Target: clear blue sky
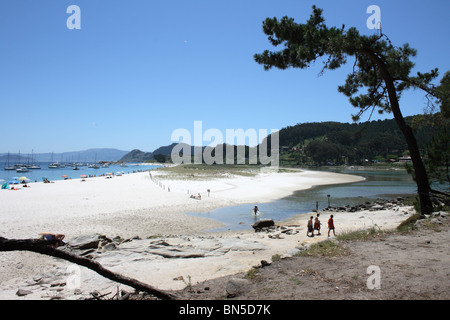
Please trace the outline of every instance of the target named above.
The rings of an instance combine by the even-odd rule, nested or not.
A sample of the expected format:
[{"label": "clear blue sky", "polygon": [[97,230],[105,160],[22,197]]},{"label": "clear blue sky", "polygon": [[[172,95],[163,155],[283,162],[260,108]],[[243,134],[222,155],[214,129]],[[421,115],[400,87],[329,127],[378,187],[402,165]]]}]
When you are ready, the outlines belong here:
[{"label": "clear blue sky", "polygon": [[[272,48],[262,30],[262,21],[267,17],[291,16],[298,22],[307,21],[313,4],[322,8],[328,25],[356,27],[364,34],[375,33],[366,27],[367,7],[373,4],[380,6],[383,30],[396,46],[407,42],[418,51],[415,71],[425,72],[437,66],[442,74],[450,68],[449,60],[450,0],[415,1],[349,0],[342,1],[258,0],[132,0],[128,1],[102,0],[1,0],[0,5],[0,113],[2,128],[0,152],[64,152],[99,147],[109,147],[125,150],[138,149],[149,151],[171,143],[171,134],[177,127],[193,131],[194,120],[203,121],[203,130],[217,128],[225,134],[225,129],[278,129],[299,123],[321,121],[351,122],[351,114],[356,112],[345,96],[337,92],[337,86],[343,84],[353,62],[338,71],[328,71],[320,78],[321,61],[308,70],[291,69],[283,71],[274,69],[267,72],[253,60],[253,54]],[[425,100],[421,92],[412,92],[401,99],[401,106],[405,116],[423,112]],[[69,30],[65,23],[70,16],[65,9],[73,4],[81,8],[81,30]]]}]

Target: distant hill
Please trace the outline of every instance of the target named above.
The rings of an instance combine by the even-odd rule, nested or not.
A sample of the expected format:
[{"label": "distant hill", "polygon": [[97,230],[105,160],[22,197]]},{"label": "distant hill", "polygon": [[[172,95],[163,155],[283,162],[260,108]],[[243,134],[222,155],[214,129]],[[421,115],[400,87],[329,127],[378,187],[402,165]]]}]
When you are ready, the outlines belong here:
[{"label": "distant hill", "polygon": [[[152,152],[144,152],[140,150],[136,149],[133,150],[128,153],[122,157],[119,161],[128,162],[142,162],[154,159],[154,156],[159,155],[163,155],[167,157],[171,155],[172,151],[172,149],[179,143],[173,143],[171,144],[166,146],[162,146],[158,148]],[[194,154],[194,147],[191,147],[191,154]]]},{"label": "distant hill", "polygon": [[[80,151],[75,151],[59,153],[33,153],[34,161],[39,162],[48,162],[52,161],[67,162],[85,162],[104,161],[117,161],[130,151],[124,151],[112,148],[96,148]],[[32,162],[32,153],[20,153],[20,162],[25,163],[28,161]],[[10,153],[9,157],[10,163],[15,163],[19,162],[18,153]],[[0,163],[7,161],[8,155],[7,153],[2,153],[0,156]]]},{"label": "distant hill", "polygon": [[119,161],[126,162],[142,162],[147,161],[153,159],[153,153],[151,152],[144,152],[137,149],[135,149],[133,150],[121,157]]},{"label": "distant hill", "polygon": [[[404,138],[394,119],[388,119],[358,123],[322,122],[303,123],[283,128],[279,131],[280,165],[286,165],[363,164],[369,162],[388,162],[402,158],[408,155],[408,148]],[[153,159],[159,155],[164,155],[169,161],[172,150],[178,143],[174,143],[167,146],[162,146],[151,152],[143,152],[135,149],[124,156],[119,160],[126,162],[140,162]],[[423,123],[415,132],[419,148],[423,150],[426,144],[436,132],[437,128]],[[408,123],[412,123],[413,117],[404,118]],[[191,145],[191,155],[194,155],[194,147]],[[246,147],[246,158],[248,155],[248,147]],[[165,157],[157,157],[163,161]],[[270,144],[270,135],[268,139]]]}]

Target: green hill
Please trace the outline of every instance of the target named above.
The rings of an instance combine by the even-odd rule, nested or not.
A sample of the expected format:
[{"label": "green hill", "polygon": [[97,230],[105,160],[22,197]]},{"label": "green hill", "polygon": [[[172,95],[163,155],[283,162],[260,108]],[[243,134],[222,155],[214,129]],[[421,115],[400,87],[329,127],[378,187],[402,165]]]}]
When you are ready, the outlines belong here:
[{"label": "green hill", "polygon": [[[279,133],[279,140],[281,151],[281,164],[347,164],[362,164],[367,161],[374,162],[379,162],[395,160],[408,154],[406,143],[394,119],[389,119],[360,123],[351,123],[328,122],[299,124],[283,128]],[[429,125],[421,125],[415,133],[419,148],[423,149],[437,129]],[[413,117],[407,117],[406,119],[410,124]]]}]

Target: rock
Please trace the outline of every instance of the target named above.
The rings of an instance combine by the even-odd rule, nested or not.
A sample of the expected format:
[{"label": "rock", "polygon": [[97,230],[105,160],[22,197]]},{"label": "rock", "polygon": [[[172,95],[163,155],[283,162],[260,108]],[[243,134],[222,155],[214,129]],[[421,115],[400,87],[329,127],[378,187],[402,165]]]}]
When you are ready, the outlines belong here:
[{"label": "rock", "polygon": [[261,267],[263,267],[263,268],[271,265],[271,263],[270,263],[265,260],[261,260]]},{"label": "rock", "polygon": [[248,287],[250,283],[248,280],[244,279],[235,278],[231,278],[226,285],[226,289],[225,287],[226,293],[228,298],[236,297],[243,293],[244,293],[246,287]]},{"label": "rock", "polygon": [[430,223],[437,224],[442,224],[442,222],[437,218],[432,218],[431,220],[430,218]]},{"label": "rock", "polygon": [[310,248],[310,243],[307,243],[303,244],[297,247],[296,249],[300,250],[299,251],[299,252],[307,250]]},{"label": "rock", "polygon": [[261,219],[263,220],[256,221],[252,226],[255,230],[259,230],[263,228],[272,227],[276,225],[272,219]]},{"label": "rock", "polygon": [[102,249],[104,250],[102,251],[109,251],[114,250],[118,247],[113,243],[107,243],[109,244],[104,245]]},{"label": "rock", "polygon": [[432,215],[434,217],[447,217],[448,215],[449,214],[443,211],[439,211],[437,212],[433,212]]},{"label": "rock", "polygon": [[95,235],[87,235],[79,236],[71,240],[68,243],[72,248],[77,249],[83,250],[90,249],[94,249],[98,248],[99,242],[103,239],[97,234],[93,234]]},{"label": "rock", "polygon": [[369,209],[374,210],[382,210],[384,207],[381,205],[378,204],[373,206]]},{"label": "rock", "polygon": [[283,239],[285,238],[281,236],[281,233],[278,233],[274,234],[269,234],[268,237],[272,239]]},{"label": "rock", "polygon": [[287,257],[291,257],[296,255],[300,253],[303,250],[301,250],[297,248],[293,248],[289,250],[282,256],[283,258]]},{"label": "rock", "polygon": [[19,288],[17,292],[16,293],[17,296],[25,296],[29,294],[33,293],[33,292],[29,290],[21,289]]},{"label": "rock", "polygon": [[162,247],[158,247],[150,248],[146,251],[149,253],[159,255],[165,258],[171,259],[172,258],[200,258],[205,256],[209,252],[205,250],[179,246],[172,246],[167,248]]}]

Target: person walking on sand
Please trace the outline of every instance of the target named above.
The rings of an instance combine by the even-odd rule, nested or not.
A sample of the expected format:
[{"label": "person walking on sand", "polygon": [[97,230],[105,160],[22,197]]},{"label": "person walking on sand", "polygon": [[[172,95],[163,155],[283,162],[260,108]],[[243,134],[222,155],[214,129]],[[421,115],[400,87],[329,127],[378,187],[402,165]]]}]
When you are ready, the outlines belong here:
[{"label": "person walking on sand", "polygon": [[335,229],[334,224],[333,215],[330,215],[330,217],[328,221],[328,237],[330,237],[330,231],[333,230],[333,234],[335,237]]},{"label": "person walking on sand", "polygon": [[317,230],[318,232],[317,236],[318,235],[320,235],[320,230],[321,222],[319,220],[319,215],[318,212],[314,221],[314,225],[313,232],[314,234],[314,230]]},{"label": "person walking on sand", "polygon": [[314,235],[313,228],[313,217],[312,215],[308,221],[307,228],[307,236],[310,236],[309,234],[311,233],[311,237],[315,236]]}]

